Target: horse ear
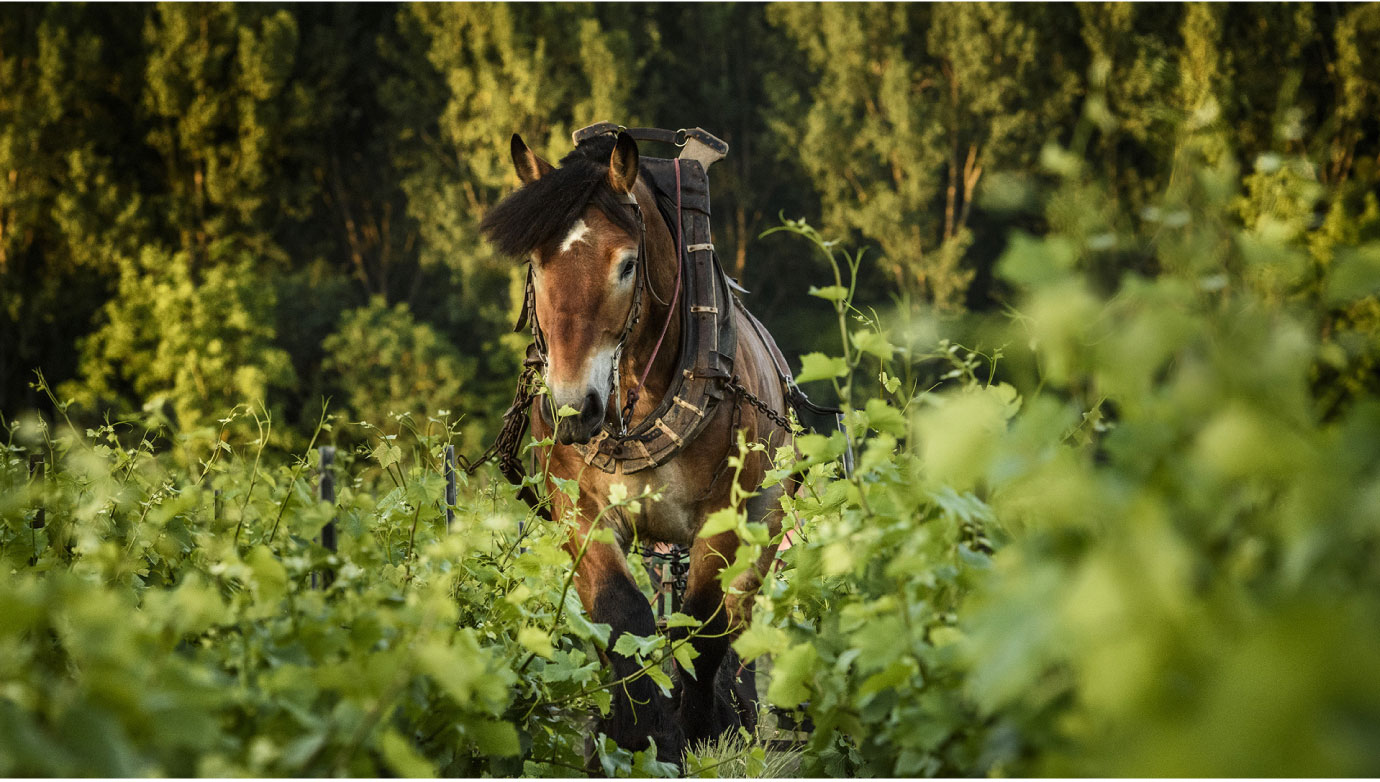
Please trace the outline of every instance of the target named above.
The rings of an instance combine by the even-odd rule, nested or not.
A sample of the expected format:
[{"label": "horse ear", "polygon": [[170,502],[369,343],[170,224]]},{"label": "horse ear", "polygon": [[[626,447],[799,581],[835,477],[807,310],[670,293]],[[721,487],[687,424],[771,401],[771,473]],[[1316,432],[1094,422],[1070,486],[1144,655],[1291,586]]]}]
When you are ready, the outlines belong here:
[{"label": "horse ear", "polygon": [[528,184],[551,172],[553,167],[530,150],[516,132],[511,139],[511,154],[517,175],[524,184]]},{"label": "horse ear", "polygon": [[620,132],[611,155],[609,173],[609,184],[616,192],[625,193],[631,192],[637,180],[639,163],[639,155],[636,143],[628,134]]}]

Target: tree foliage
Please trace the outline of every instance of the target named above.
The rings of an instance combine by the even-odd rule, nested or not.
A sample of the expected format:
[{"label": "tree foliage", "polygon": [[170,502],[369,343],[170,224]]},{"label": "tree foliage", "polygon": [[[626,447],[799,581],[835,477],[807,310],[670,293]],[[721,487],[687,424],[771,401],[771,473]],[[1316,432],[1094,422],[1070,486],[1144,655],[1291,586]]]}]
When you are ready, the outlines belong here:
[{"label": "tree foliage", "polygon": [[[219,303],[260,325],[268,365],[284,350],[293,371],[256,386],[299,433],[309,427],[315,398],[343,381],[323,344],[344,315],[378,298],[400,305],[474,362],[464,412],[478,423],[503,406],[520,354],[520,340],[508,335],[521,277],[478,238],[477,219],[513,185],[505,138],[516,131],[550,160],[562,156],[572,129],[599,119],[670,127],[703,126],[727,139],[734,150],[713,172],[719,251],[791,354],[816,350],[820,323],[791,307],[820,263],[782,240],[758,237],[784,210],[871,250],[862,270],[863,298],[872,304],[978,312],[1001,304],[1004,284],[992,274],[1008,228],[1042,231],[1047,216],[1014,200],[1035,192],[1043,146],[1052,139],[1082,156],[1104,182],[1106,218],[1139,213],[1168,182],[1186,131],[1199,149],[1252,170],[1259,155],[1303,156],[1324,189],[1312,202],[1336,234],[1362,232],[1377,172],[1375,111],[1380,84],[1366,66],[1380,33],[1374,8],[1083,5],[1062,8],[989,4],[922,6],[508,6],[246,6],[214,4],[16,7],[0,21],[0,280],[6,349],[0,357],[0,408],[10,412],[39,403],[30,372],[42,367],[67,396],[93,404],[73,412],[96,421],[103,403],[135,410],[156,396],[186,395],[153,356],[182,349],[162,336],[177,331],[149,302],[124,303],[153,255],[185,268],[164,270],[207,297],[206,275],[249,275],[261,291]],[[1364,305],[1337,327],[1370,328]],[[1342,382],[1364,387],[1363,371]],[[203,411],[227,400],[208,396]]]}]

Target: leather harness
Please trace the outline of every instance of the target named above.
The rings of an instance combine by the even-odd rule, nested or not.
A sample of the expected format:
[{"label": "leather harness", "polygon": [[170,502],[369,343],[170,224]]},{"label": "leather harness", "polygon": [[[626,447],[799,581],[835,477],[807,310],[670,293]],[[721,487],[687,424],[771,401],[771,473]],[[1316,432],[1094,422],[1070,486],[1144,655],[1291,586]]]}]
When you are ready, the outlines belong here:
[{"label": "leather harness", "polygon": [[[628,419],[642,384],[636,383],[618,417],[620,432],[603,430],[588,443],[574,445],[587,464],[608,473],[629,474],[663,465],[697,436],[711,418],[716,406],[728,396],[744,398],[779,423],[790,424],[782,413],[771,409],[739,383],[735,373],[737,324],[745,321],[766,347],[789,406],[821,413],[838,413],[836,409],[814,406],[796,385],[785,360],[766,330],[733,293],[744,290],[725,274],[712,241],[707,167],[727,154],[728,145],[700,128],[673,131],[647,128],[624,128],[605,121],[574,132],[575,145],[603,134],[624,132],[637,141],[667,142],[683,148],[678,159],[640,158],[641,172],[649,180],[658,211],[676,236],[679,272],[676,294],[682,297],[680,354],[671,384],[656,409],[628,429]],[[530,419],[536,372],[546,365],[546,345],[536,314],[534,282],[529,268],[524,304],[515,331],[530,329],[533,337],[513,404],[504,415],[504,427],[490,451],[467,468],[471,471],[497,454],[501,469],[511,483],[522,485],[524,474],[518,452]],[[618,367],[625,342],[641,316],[643,287],[648,287],[644,221],[640,205],[630,193],[623,200],[634,210],[640,233],[634,299],[618,342],[612,387],[619,393]],[[537,499],[528,485],[519,494],[531,505]],[[641,375],[644,382],[655,352]]]}]

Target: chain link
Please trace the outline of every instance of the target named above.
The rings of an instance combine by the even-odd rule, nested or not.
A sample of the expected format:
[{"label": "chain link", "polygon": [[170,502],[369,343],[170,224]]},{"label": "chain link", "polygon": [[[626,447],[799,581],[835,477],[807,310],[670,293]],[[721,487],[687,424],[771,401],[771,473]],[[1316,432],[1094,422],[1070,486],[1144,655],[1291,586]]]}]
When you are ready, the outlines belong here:
[{"label": "chain link", "polygon": [[503,417],[504,424],[494,442],[476,459],[472,462],[460,457],[462,469],[468,474],[472,474],[483,465],[497,458],[502,470],[506,475],[513,467],[521,470],[521,463],[518,457],[521,447],[521,436],[527,427],[530,416],[530,404],[535,395],[532,389],[537,373],[536,367],[528,366],[523,371],[519,379],[513,403]]},{"label": "chain link", "polygon": [[[645,561],[650,561],[650,567],[660,568],[664,566],[669,566],[670,581],[678,596],[683,594],[688,582],[690,548],[679,544],[670,544],[667,552],[657,552],[653,544],[640,544],[639,553]],[[667,573],[663,570],[661,574],[664,582]],[[678,598],[675,603],[679,603]]]},{"label": "chain link", "polygon": [[728,386],[731,391],[757,409],[778,425],[788,432],[793,431],[792,423],[788,416],[777,411],[746,388],[736,376]]}]

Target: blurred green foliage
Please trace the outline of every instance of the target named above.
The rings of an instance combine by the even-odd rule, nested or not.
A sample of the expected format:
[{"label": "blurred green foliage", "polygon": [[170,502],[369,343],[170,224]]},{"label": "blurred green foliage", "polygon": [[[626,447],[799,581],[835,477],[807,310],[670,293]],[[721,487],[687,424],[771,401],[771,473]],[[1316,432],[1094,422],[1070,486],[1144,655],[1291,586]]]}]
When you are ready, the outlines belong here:
[{"label": "blurred green foliage", "polygon": [[[586,716],[610,703],[595,645],[607,643],[610,628],[587,621],[569,584],[570,557],[560,548],[563,527],[528,525],[525,537],[515,534],[527,508],[485,486],[465,487],[449,532],[442,515],[441,445],[456,433],[436,420],[418,426],[405,417],[402,438],[381,434],[337,459],[338,489],[334,505],[315,499],[319,457],[312,449],[299,459],[260,459],[273,431],[261,415],[256,440],[174,431],[149,418],[138,432],[121,422],[82,432],[45,430],[37,421],[7,426],[0,475],[0,603],[0,772],[8,776],[289,775],[411,776],[562,775],[582,769]],[[612,753],[610,768],[659,770],[652,756]],[[332,516],[338,525],[339,553],[333,556],[314,539]],[[312,589],[312,573],[330,565],[337,576],[328,590]],[[47,466],[30,479],[26,455],[42,455]]]},{"label": "blurred green foliage", "polygon": [[[783,555],[791,568],[763,589],[757,621],[736,646],[745,657],[773,654],[772,703],[808,714],[815,727],[801,770],[828,775],[1297,776],[1380,774],[1374,741],[1380,724],[1380,408],[1366,372],[1380,347],[1374,328],[1338,332],[1338,320],[1376,306],[1378,239],[1337,230],[1315,210],[1324,193],[1302,156],[1262,156],[1244,179],[1209,128],[1183,130],[1172,183],[1137,216],[1107,213],[1108,186],[1077,153],[1052,145],[1041,154],[1050,184],[1022,202],[1045,204],[1052,233],[1014,236],[996,270],[1013,290],[1007,313],[950,324],[936,347],[933,315],[882,323],[854,305],[850,289],[818,291],[838,310],[843,356],[807,355],[801,376],[829,380],[845,403],[847,431],[800,438],[804,486],[789,507],[802,539]],[[843,268],[857,262],[803,223],[787,224]],[[915,360],[933,367],[916,386],[903,383]],[[1136,257],[1145,271],[1122,272],[1108,257]],[[1344,392],[1323,378],[1339,373],[1361,384]],[[838,458],[847,449],[858,454],[855,472],[846,475]],[[877,377],[862,396],[854,381]]]}]

